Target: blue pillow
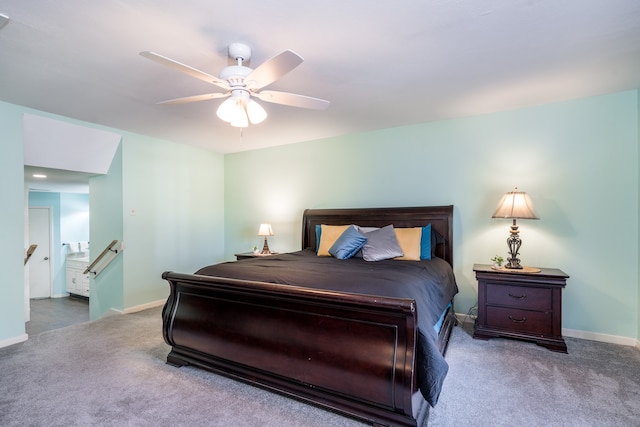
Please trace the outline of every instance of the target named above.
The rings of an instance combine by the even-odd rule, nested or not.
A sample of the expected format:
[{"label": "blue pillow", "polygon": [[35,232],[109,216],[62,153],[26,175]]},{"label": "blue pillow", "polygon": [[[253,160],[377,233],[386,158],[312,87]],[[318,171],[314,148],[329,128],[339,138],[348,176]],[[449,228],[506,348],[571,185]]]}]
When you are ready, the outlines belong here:
[{"label": "blue pillow", "polygon": [[329,250],[329,253],[337,259],[346,259],[350,258],[358,252],[367,241],[367,238],[358,232],[354,225],[350,225],[340,236],[334,243]]},{"label": "blue pillow", "polygon": [[431,236],[431,223],[426,226],[422,227],[421,241],[420,260],[430,260],[432,255]]},{"label": "blue pillow", "polygon": [[321,236],[321,233],[322,229],[321,224],[317,224],[315,227],[316,237],[316,241],[315,252],[317,253],[319,248]]}]

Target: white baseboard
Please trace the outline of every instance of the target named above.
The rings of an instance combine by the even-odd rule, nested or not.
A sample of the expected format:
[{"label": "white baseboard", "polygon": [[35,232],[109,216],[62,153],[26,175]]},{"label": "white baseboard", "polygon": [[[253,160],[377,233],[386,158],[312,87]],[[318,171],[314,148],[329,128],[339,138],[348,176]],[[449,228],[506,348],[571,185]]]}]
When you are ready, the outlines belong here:
[{"label": "white baseboard", "polygon": [[[640,349],[640,340],[632,338],[592,332],[562,328],[562,333],[564,337],[568,337],[588,340],[609,343],[628,346],[633,346]],[[476,316],[463,313],[456,313],[456,318],[461,322],[467,317],[472,320],[475,321]]]},{"label": "white baseboard", "polygon": [[594,341],[630,346],[640,347],[639,341],[633,338],[612,335],[600,333],[577,330],[563,328],[562,331],[563,336]]},{"label": "white baseboard", "polygon": [[166,301],[166,299],[163,299],[155,301],[127,308],[122,312],[125,314],[133,313],[137,312],[151,308],[153,308],[164,305]]},{"label": "white baseboard", "polygon": [[476,315],[471,315],[473,314],[454,312],[455,316],[458,322],[461,324],[465,322],[466,319],[467,323],[471,322],[471,323],[475,324]]},{"label": "white baseboard", "polygon": [[6,347],[26,341],[28,339],[28,335],[26,333],[6,340],[0,341],[0,348]]},{"label": "white baseboard", "polygon": [[151,308],[153,308],[164,305],[166,303],[166,299],[161,299],[163,300],[159,300],[127,308],[123,310],[119,310],[114,308],[109,309],[105,316],[118,315],[134,313]]}]

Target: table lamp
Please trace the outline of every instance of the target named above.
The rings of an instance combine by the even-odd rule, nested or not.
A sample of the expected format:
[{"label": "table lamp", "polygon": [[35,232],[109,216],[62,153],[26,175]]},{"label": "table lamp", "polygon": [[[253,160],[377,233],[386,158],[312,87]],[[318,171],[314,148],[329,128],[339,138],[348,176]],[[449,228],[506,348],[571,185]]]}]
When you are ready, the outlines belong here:
[{"label": "table lamp", "polygon": [[264,255],[271,254],[271,252],[268,246],[267,237],[268,236],[274,236],[273,231],[271,225],[272,224],[261,224],[259,228],[258,236],[264,236],[264,243],[263,248],[260,254]]},{"label": "table lamp", "polygon": [[519,231],[516,223],[516,219],[540,219],[535,211],[530,197],[524,192],[518,191],[517,186],[514,191],[506,193],[502,198],[499,203],[496,210],[491,218],[496,218],[513,219],[513,223],[510,230],[510,235],[507,240],[510,256],[507,261],[505,268],[510,269],[522,269],[518,255],[522,242],[519,236]]}]

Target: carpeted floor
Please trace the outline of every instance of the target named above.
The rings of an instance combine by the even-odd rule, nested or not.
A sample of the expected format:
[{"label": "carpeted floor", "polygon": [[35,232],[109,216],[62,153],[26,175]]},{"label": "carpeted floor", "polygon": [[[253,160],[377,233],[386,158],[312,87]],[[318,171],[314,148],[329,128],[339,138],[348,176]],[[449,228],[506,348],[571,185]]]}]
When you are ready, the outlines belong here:
[{"label": "carpeted floor", "polygon": [[505,339],[494,339],[487,341],[471,339],[473,324],[465,324],[463,328],[455,328],[446,356],[450,369],[438,403],[431,413],[430,426],[515,426],[530,427],[548,426],[605,427],[640,426],[640,352],[638,348],[570,338],[566,338],[569,354],[557,353],[531,343]]},{"label": "carpeted floor", "polygon": [[169,348],[162,339],[160,308],[154,308],[140,313],[110,316],[103,319],[37,334],[24,343],[0,349],[0,426],[268,426],[361,426],[357,422],[273,393],[191,367],[177,368],[164,364]]},{"label": "carpeted floor", "polygon": [[[112,316],[103,319],[38,334],[23,343],[0,349],[0,426],[324,426],[362,427],[360,422],[249,385],[194,368],[175,368],[164,364],[169,347],[162,341],[160,307],[138,313]],[[509,340],[477,341],[470,337],[470,326],[454,328],[447,355],[450,368],[438,405],[432,410],[429,425],[438,426],[543,426],[640,426],[640,351],[634,348],[572,339],[567,339],[570,355],[554,353],[532,344]]]}]

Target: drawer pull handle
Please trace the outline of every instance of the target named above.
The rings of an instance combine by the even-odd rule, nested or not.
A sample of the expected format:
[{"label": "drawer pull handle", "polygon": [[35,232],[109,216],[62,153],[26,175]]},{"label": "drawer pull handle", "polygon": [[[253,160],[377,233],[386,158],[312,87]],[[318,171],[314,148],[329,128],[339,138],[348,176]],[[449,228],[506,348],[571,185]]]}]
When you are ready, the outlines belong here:
[{"label": "drawer pull handle", "polygon": [[508,294],[508,295],[513,298],[516,299],[521,300],[525,299],[527,295],[525,294],[517,296],[511,293]]},{"label": "drawer pull handle", "polygon": [[523,316],[521,319],[514,319],[510,314],[509,318],[512,322],[521,323],[525,322],[526,321],[526,317]]}]

